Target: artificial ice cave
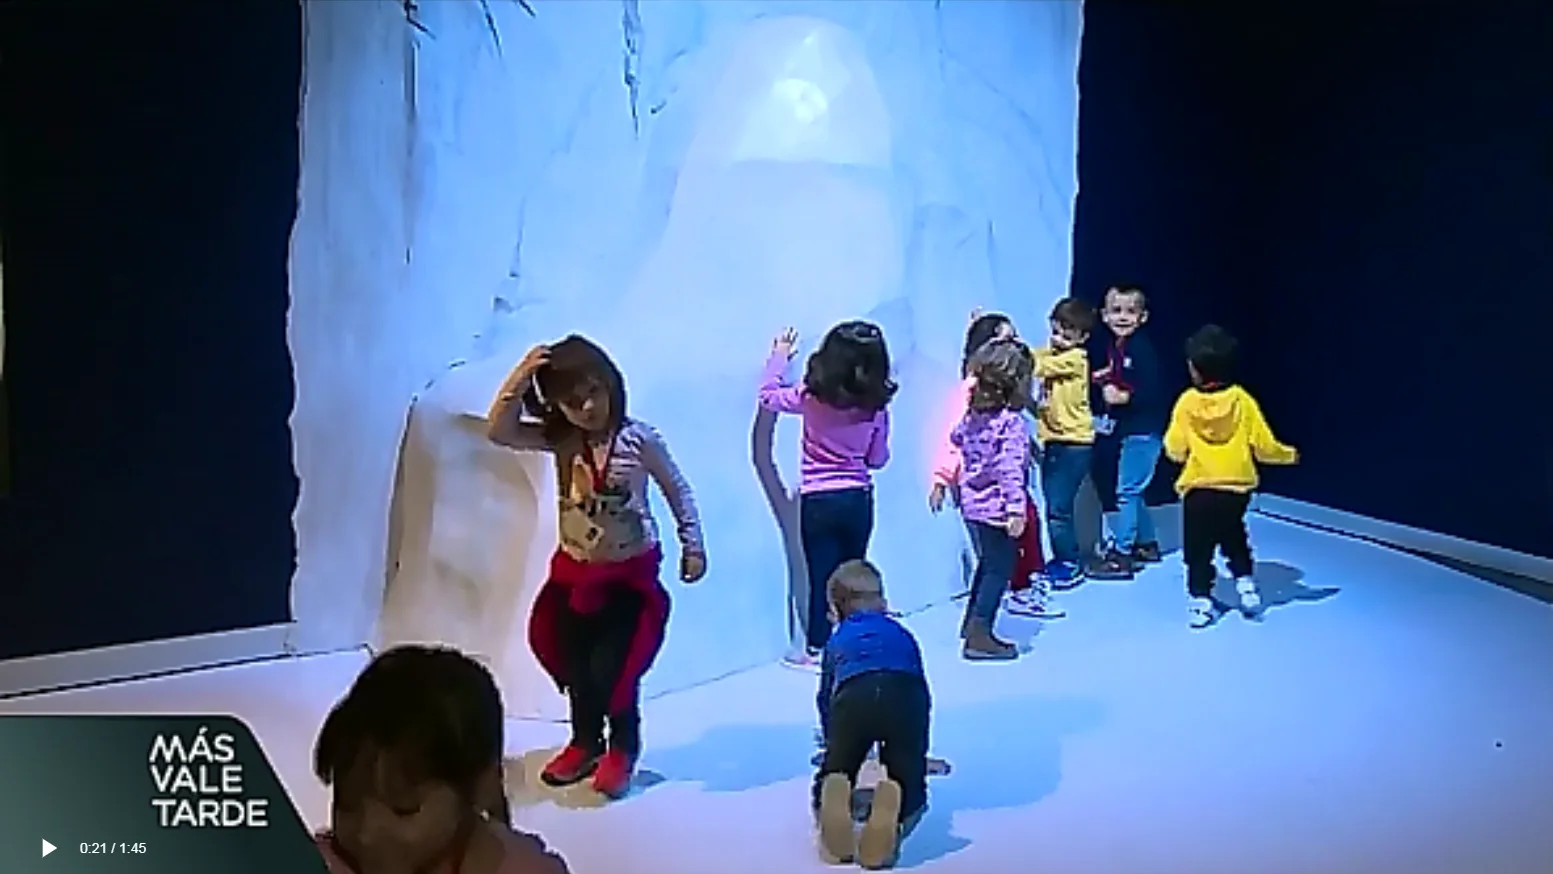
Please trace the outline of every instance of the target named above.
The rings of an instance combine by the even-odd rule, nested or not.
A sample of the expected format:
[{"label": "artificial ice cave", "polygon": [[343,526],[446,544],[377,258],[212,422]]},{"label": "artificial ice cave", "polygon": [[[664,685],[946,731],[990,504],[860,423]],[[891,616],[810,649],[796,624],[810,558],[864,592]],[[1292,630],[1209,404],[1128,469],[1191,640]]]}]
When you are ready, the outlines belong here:
[{"label": "artificial ice cave", "polygon": [[961,524],[926,511],[925,477],[943,395],[956,378],[966,313],[976,305],[999,309],[1036,328],[1068,284],[1077,133],[1079,2],[686,0],[590,2],[448,0],[431,4],[306,2],[300,203],[292,241],[290,339],[298,388],[293,426],[301,492],[295,515],[299,554],[293,598],[301,649],[436,639],[481,654],[497,668],[513,716],[561,716],[562,702],[531,661],[522,624],[555,539],[549,460],[489,446],[483,417],[491,396],[526,347],[576,331],[603,342],[625,370],[632,413],[659,427],[700,496],[711,572],[697,587],[677,587],[668,643],[649,681],[651,693],[684,687],[780,657],[794,625],[792,521],[797,425],[757,415],[754,391],[773,334],[791,324],[810,345],[836,320],[861,316],[885,328],[903,389],[894,406],[894,459],[881,476],[873,550],[898,608],[919,607],[962,589]]}]

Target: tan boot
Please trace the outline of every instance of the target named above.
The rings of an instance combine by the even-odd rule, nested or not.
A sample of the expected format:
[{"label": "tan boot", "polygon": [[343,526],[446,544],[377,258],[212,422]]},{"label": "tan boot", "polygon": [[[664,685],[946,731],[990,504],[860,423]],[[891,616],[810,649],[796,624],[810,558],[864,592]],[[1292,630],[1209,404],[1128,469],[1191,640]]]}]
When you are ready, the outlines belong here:
[{"label": "tan boot", "polygon": [[988,624],[981,620],[971,620],[967,625],[965,641],[962,652],[963,657],[969,660],[1012,660],[1017,658],[1018,650],[1014,644],[1001,640],[994,636]]}]

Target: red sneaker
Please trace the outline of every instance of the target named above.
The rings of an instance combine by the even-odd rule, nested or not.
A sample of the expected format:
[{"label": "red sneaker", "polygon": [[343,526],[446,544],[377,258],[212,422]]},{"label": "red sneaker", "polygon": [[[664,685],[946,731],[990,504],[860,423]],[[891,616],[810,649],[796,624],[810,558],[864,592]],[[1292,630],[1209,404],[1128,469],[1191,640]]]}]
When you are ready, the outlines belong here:
[{"label": "red sneaker", "polygon": [[618,800],[629,793],[631,785],[635,762],[633,757],[619,750],[611,749],[599,760],[592,784],[594,790],[611,799]]},{"label": "red sneaker", "polygon": [[599,765],[600,758],[596,753],[575,745],[568,745],[543,768],[540,777],[542,782],[551,787],[561,787],[574,784],[594,774]]}]

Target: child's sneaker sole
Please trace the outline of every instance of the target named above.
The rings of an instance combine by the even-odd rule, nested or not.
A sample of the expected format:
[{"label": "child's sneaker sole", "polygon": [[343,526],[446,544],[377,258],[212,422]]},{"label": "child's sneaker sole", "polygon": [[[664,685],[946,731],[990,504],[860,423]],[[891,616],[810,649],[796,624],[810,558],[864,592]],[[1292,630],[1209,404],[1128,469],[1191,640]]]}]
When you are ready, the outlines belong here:
[{"label": "child's sneaker sole", "polygon": [[1036,602],[1010,599],[1005,608],[1009,614],[1041,620],[1048,620],[1066,618],[1066,613],[1060,609],[1047,604]]},{"label": "child's sneaker sole", "polygon": [[902,802],[902,793],[899,784],[887,778],[880,780],[875,789],[869,817],[862,829],[857,846],[857,862],[862,868],[875,870],[890,867],[895,862],[900,834],[900,817]]},{"label": "child's sneaker sole", "polygon": [[840,864],[854,860],[857,848],[851,804],[852,796],[852,786],[845,774],[830,774],[822,782],[818,817],[821,847],[829,859]]}]

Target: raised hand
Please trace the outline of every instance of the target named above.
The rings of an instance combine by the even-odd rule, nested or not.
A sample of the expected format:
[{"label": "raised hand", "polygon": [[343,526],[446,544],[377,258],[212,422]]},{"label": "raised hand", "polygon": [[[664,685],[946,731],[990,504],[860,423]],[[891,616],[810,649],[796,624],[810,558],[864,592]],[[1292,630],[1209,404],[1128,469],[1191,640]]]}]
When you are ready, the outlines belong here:
[{"label": "raised hand", "polygon": [[790,360],[795,354],[798,341],[798,334],[794,328],[789,327],[782,330],[773,341],[773,354],[780,354],[785,358]]},{"label": "raised hand", "polygon": [[540,344],[535,346],[528,351],[520,361],[516,368],[516,372],[519,377],[525,379],[532,378],[539,369],[548,364],[550,353],[548,346]]}]

